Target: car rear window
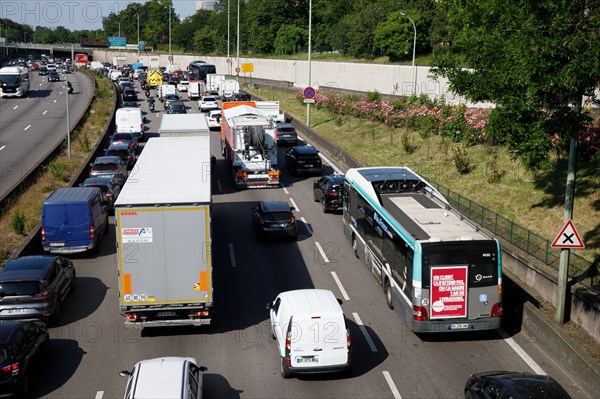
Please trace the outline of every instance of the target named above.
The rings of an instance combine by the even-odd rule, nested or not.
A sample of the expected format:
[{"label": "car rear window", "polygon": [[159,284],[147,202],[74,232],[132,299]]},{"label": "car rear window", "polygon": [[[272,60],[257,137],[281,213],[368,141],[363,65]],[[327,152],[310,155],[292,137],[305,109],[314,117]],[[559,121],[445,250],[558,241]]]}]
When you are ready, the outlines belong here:
[{"label": "car rear window", "polygon": [[12,363],[12,359],[10,355],[10,349],[8,345],[0,345],[0,367],[3,367],[8,365]]},{"label": "car rear window", "polygon": [[286,221],[290,220],[292,216],[290,212],[272,212],[270,213],[266,213],[264,218],[266,222],[279,222]]},{"label": "car rear window", "polygon": [[277,131],[283,133],[295,133],[295,128],[278,128]]},{"label": "car rear window", "polygon": [[17,282],[6,282],[0,283],[0,297],[11,296],[24,295],[28,295],[32,296],[38,294],[40,291],[40,284],[35,281],[21,281]]},{"label": "car rear window", "polygon": [[125,134],[121,133],[119,134],[114,134],[113,137],[112,141],[129,141],[133,140],[133,136],[129,134]]},{"label": "car rear window", "polygon": [[205,97],[203,100],[203,101],[208,102],[213,102],[217,100],[213,97]]},{"label": "car rear window", "polygon": [[98,165],[94,165],[94,171],[114,171],[118,169],[118,166],[115,164],[96,164]]},{"label": "car rear window", "polygon": [[302,154],[298,155],[298,157],[299,160],[314,160],[319,159],[319,155],[317,154]]},{"label": "car rear window", "polygon": [[122,150],[111,150],[107,151],[106,156],[117,156],[122,158],[126,158],[130,156],[130,154],[128,150],[124,149]]},{"label": "car rear window", "polygon": [[96,187],[100,188],[100,189],[102,193],[106,193],[108,190],[108,186],[106,185],[99,185],[94,184],[86,186],[89,187]]}]

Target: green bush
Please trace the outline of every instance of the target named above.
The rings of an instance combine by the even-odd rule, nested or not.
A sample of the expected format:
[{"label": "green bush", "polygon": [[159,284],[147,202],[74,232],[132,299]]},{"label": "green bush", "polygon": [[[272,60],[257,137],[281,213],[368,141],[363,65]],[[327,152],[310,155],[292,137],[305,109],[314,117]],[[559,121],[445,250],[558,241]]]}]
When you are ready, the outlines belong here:
[{"label": "green bush", "polygon": [[401,140],[402,146],[404,150],[408,154],[413,154],[417,149],[417,147],[411,139],[408,133],[404,132],[401,137]]},{"label": "green bush", "polygon": [[61,162],[52,162],[47,168],[48,170],[56,180],[67,183],[70,179],[70,168],[68,164]]},{"label": "green bush", "polygon": [[462,146],[458,146],[453,149],[453,159],[455,166],[457,170],[460,174],[467,174],[471,172],[474,168],[474,166],[471,162],[466,149]]},{"label": "green bush", "polygon": [[378,91],[374,90],[376,91],[370,91],[367,93],[366,100],[368,102],[381,102],[381,95]]},{"label": "green bush", "polygon": [[23,235],[25,232],[25,217],[24,213],[20,210],[17,210],[13,215],[11,221],[11,226],[13,230],[16,234]]}]

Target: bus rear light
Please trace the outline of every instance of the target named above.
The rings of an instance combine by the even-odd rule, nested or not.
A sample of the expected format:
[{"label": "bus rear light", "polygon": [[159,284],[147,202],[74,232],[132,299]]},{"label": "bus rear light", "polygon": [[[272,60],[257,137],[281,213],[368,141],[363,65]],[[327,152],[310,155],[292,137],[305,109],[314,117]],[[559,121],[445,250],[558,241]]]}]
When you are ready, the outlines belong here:
[{"label": "bus rear light", "polygon": [[503,307],[501,302],[499,303],[495,303],[493,306],[491,314],[492,317],[501,317],[503,312]]},{"label": "bus rear light", "polygon": [[413,305],[413,319],[417,321],[427,321],[428,317],[426,308],[419,306]]}]

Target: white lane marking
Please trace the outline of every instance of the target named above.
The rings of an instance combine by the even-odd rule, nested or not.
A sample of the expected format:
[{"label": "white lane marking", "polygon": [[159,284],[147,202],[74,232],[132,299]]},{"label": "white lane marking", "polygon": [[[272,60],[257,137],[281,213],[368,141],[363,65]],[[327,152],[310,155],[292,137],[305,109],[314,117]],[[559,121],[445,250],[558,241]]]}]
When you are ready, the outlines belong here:
[{"label": "white lane marking", "polygon": [[222,192],[222,188],[220,180],[217,179],[217,183],[218,191],[221,192]]},{"label": "white lane marking", "polygon": [[501,336],[514,351],[522,358],[535,373],[545,375],[547,374],[515,341],[502,329],[498,329]]},{"label": "white lane marking", "polygon": [[45,115],[48,111],[49,110],[45,110],[42,114],[43,115]]},{"label": "white lane marking", "polygon": [[4,149],[6,146],[2,146],[1,148],[0,146],[0,151]]},{"label": "white lane marking", "polygon": [[313,234],[313,230],[312,229],[304,217],[301,217],[301,219],[305,226],[310,236],[311,235]]},{"label": "white lane marking", "polygon": [[337,275],[334,271],[331,271],[332,276],[334,279],[343,297],[346,301],[350,300],[350,299],[345,289],[342,284]]},{"label": "white lane marking", "polygon": [[18,105],[15,105],[13,108],[13,110],[17,109],[18,107]]},{"label": "white lane marking", "polygon": [[333,169],[335,173],[340,174],[342,174],[339,168],[338,168],[326,157],[320,153],[319,152],[320,157]]},{"label": "white lane marking", "polygon": [[232,268],[236,268],[237,264],[236,265],[236,261],[234,249],[232,242],[227,245],[229,246],[229,250],[231,262]]},{"label": "white lane marking", "polygon": [[395,399],[402,399],[402,398],[397,388],[388,371],[384,371],[382,372],[387,383]]},{"label": "white lane marking", "polygon": [[98,391],[96,394],[95,399],[102,399],[104,394],[104,391]]},{"label": "white lane marking", "polygon": [[359,327],[369,346],[372,352],[376,352],[378,351],[372,339],[368,333],[358,314],[354,312],[353,315],[355,321]]},{"label": "white lane marking", "polygon": [[319,242],[315,242],[315,244],[323,259],[325,263],[329,263],[329,259],[328,259]]},{"label": "white lane marking", "polygon": [[291,202],[293,207],[294,207],[296,212],[300,212],[299,208],[298,207],[294,201],[293,198],[289,198],[290,202]]},{"label": "white lane marking", "polygon": [[24,131],[28,130],[31,126],[32,125],[29,125],[23,129],[26,130]]},{"label": "white lane marking", "polygon": [[289,195],[289,193],[286,187],[283,187],[283,190],[286,195]]},{"label": "white lane marking", "polygon": [[56,103],[57,102],[56,98],[53,102],[54,103]]}]

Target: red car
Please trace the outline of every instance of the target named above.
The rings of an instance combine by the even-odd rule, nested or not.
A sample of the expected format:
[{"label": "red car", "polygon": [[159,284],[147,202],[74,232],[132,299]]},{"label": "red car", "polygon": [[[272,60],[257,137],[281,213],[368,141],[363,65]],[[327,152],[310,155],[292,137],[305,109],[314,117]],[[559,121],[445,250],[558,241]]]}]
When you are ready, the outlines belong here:
[{"label": "red car", "polygon": [[30,67],[30,68],[32,71],[36,71],[39,70],[39,65],[37,64],[32,64]]}]

